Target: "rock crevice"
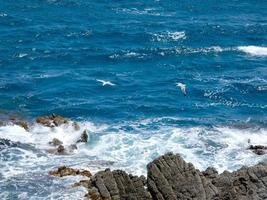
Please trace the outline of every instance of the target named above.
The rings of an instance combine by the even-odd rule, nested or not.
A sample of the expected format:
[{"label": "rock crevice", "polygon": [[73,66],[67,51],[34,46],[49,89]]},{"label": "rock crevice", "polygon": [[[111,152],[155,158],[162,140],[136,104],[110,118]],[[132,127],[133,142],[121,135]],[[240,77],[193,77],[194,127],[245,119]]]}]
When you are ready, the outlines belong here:
[{"label": "rock crevice", "polygon": [[181,156],[168,153],[156,159],[147,165],[147,179],[143,176],[137,177],[120,170],[112,171],[108,169],[104,171],[101,171],[92,176],[90,180],[84,181],[82,185],[88,189],[87,198],[94,200],[181,200],[255,200],[267,200],[267,163],[261,163],[251,167],[244,167],[232,173],[226,171],[220,174],[213,168],[210,167],[202,172],[197,169],[190,163],[185,162]]}]

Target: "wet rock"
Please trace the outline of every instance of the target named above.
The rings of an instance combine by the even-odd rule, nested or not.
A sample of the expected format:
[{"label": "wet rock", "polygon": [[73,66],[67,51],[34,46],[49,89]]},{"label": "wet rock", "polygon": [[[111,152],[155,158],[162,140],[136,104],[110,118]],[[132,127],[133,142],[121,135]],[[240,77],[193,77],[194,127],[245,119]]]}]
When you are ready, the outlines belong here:
[{"label": "wet rock", "polygon": [[66,154],[65,149],[63,145],[59,145],[57,149],[57,154]]},{"label": "wet rock", "polygon": [[88,135],[86,130],[84,130],[83,133],[82,133],[80,138],[77,142],[77,143],[82,142],[86,143],[88,140]]},{"label": "wet rock", "polygon": [[89,180],[78,184],[87,188],[89,193],[85,196],[94,200],[126,200],[130,199],[137,200],[141,199],[166,200],[240,200],[263,200],[267,199],[267,163],[261,163],[252,167],[244,167],[232,173],[226,171],[220,175],[214,168],[208,168],[205,171],[201,172],[190,163],[185,162],[180,155],[175,155],[171,153],[168,153],[156,159],[147,165],[147,179],[143,177],[132,176],[121,170],[110,171],[109,169],[97,173]]},{"label": "wet rock", "polygon": [[48,143],[53,146],[58,146],[63,144],[63,142],[56,138],[55,138],[50,142]]},{"label": "wet rock", "polygon": [[71,155],[77,148],[78,147],[74,144],[68,146],[64,146],[61,144],[57,146],[55,147],[57,148],[50,149],[46,149],[46,152],[57,155]]},{"label": "wet rock", "polygon": [[29,124],[26,122],[16,117],[10,117],[10,122],[23,128],[27,131],[29,131]]},{"label": "wet rock", "polygon": [[258,155],[262,155],[267,154],[267,146],[259,145],[250,145],[248,149],[251,150],[253,150],[251,151]]},{"label": "wet rock", "polygon": [[50,171],[49,174],[53,176],[63,177],[64,176],[76,176],[78,175],[83,176],[90,177],[92,176],[90,172],[87,170],[82,170],[70,168],[71,167],[61,166],[63,167],[59,167],[57,170],[53,171]]},{"label": "wet rock", "polygon": [[59,126],[63,124],[67,124],[69,121],[65,118],[59,115],[51,114],[53,115],[41,117],[38,117],[36,120],[37,123],[51,128]]}]

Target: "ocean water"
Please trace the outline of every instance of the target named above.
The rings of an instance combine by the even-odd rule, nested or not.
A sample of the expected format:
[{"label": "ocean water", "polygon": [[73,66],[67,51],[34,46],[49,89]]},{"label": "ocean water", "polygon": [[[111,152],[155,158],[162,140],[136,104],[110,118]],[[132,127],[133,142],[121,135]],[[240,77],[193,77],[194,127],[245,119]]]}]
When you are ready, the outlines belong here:
[{"label": "ocean water", "polygon": [[[71,184],[77,181],[78,177],[56,178],[47,175],[50,170],[62,165],[88,169],[94,173],[104,168],[121,169],[137,175],[146,174],[146,164],[166,152],[171,151],[181,154],[186,160],[202,170],[210,166],[216,167],[219,172],[236,170],[244,165],[252,165],[262,161],[267,161],[267,156],[257,156],[246,149],[250,138],[252,144],[267,145],[267,2],[258,0],[212,1],[188,0],[184,1],[164,0],[117,1],[95,0],[22,0],[16,1],[0,0],[0,114],[15,113],[32,123],[29,133],[17,125],[0,126],[0,199],[82,199],[85,193],[84,188],[72,188]],[[71,155],[60,156],[46,153],[45,149],[49,148],[48,142],[55,137],[63,141],[64,145],[72,144],[85,128],[89,133],[89,141],[85,144],[79,144],[77,150]],[[80,132],[69,126],[62,126],[52,130],[33,123],[37,116],[47,115],[52,113],[59,114],[79,122],[82,128]],[[187,96],[175,85],[179,82],[186,84]],[[109,81],[115,85],[103,85],[99,80]]]}]

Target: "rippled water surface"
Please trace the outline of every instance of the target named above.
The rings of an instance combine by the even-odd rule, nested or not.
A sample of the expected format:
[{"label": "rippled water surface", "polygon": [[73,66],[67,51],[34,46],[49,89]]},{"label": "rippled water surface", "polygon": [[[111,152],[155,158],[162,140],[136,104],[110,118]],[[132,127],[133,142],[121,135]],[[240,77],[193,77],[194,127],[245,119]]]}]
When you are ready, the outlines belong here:
[{"label": "rippled water surface", "polygon": [[[0,107],[2,115],[13,111],[32,123],[37,116],[56,113],[81,123],[82,130],[87,129],[89,133],[89,141],[85,144],[79,144],[76,153],[68,156],[55,156],[45,152],[49,141],[56,137],[62,140],[65,145],[72,144],[80,134],[71,127],[63,126],[52,130],[33,123],[28,132],[17,126],[9,125],[0,127],[0,199],[80,199],[84,194],[84,190],[69,187],[76,178],[59,179],[48,176],[48,171],[63,164],[86,168],[94,172],[107,167],[124,169],[135,174],[146,174],[146,164],[156,157],[168,151],[182,154],[184,158],[202,170],[209,166],[215,166],[219,171],[236,169],[243,165],[250,165],[267,160],[267,156],[256,156],[246,150],[248,138],[254,144],[267,144],[267,2],[258,0],[214,1],[208,0],[204,2],[199,0],[180,1],[168,0],[143,1],[67,0],[22,0],[16,1],[0,0]],[[183,95],[176,83],[186,83],[187,95]],[[101,80],[111,81],[111,85],[102,85]]]}]

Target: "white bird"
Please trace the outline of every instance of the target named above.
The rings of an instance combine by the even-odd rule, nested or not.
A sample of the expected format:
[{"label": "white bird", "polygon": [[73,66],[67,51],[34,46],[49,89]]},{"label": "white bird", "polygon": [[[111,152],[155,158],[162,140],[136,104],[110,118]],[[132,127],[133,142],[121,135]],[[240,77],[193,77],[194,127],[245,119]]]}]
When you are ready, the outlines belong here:
[{"label": "white bird", "polygon": [[184,96],[186,96],[186,84],[180,83],[176,83],[176,85],[178,88],[179,86]]},{"label": "white bird", "polygon": [[112,86],[116,85],[115,84],[109,81],[108,81],[97,79],[97,82],[101,82],[102,84],[102,86],[108,85]]}]

